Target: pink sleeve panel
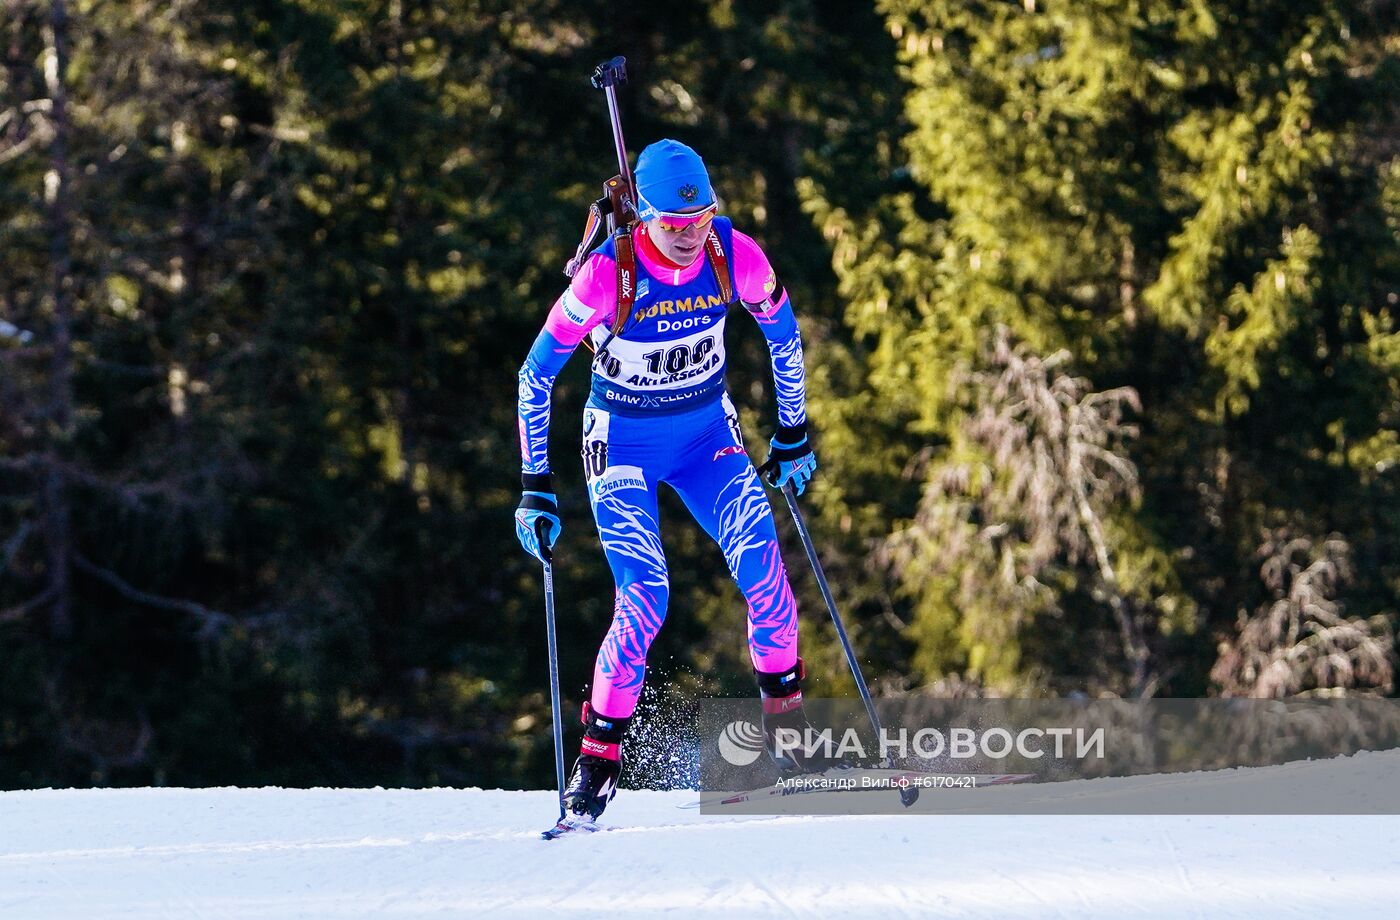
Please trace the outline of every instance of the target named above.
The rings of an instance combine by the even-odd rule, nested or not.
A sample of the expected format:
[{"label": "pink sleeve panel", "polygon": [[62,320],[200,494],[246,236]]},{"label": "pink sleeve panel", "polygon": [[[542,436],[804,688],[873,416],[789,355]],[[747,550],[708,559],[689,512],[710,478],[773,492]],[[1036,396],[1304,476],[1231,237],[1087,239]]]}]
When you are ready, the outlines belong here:
[{"label": "pink sleeve panel", "polygon": [[739,297],[746,305],[759,305],[758,315],[762,315],[776,308],[771,301],[777,286],[775,274],[766,255],[758,244],[752,238],[737,230],[733,230],[733,271]]},{"label": "pink sleeve panel", "polygon": [[616,293],[616,265],[614,260],[600,253],[593,253],[573,278],[569,286],[554,304],[543,327],[562,344],[574,347],[599,324],[611,322],[615,313]]}]

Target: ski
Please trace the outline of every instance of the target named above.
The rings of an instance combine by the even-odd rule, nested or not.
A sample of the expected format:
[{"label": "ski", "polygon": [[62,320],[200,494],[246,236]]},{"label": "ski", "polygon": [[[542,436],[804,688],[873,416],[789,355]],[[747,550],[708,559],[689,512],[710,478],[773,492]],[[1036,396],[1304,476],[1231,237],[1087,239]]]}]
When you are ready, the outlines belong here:
[{"label": "ski", "polygon": [[[947,773],[885,768],[839,768],[818,773],[806,774],[747,791],[719,793],[675,806],[684,809],[694,809],[708,806],[737,804],[796,795],[847,792],[875,792],[906,789],[975,788],[1024,782],[1034,778],[1034,774],[987,774]],[[870,784],[861,784],[863,779],[871,780]]]},{"label": "ski", "polygon": [[605,829],[605,827],[584,817],[576,815],[568,815],[556,823],[554,827],[540,833],[543,840],[555,840],[568,835],[585,834],[591,834]]}]

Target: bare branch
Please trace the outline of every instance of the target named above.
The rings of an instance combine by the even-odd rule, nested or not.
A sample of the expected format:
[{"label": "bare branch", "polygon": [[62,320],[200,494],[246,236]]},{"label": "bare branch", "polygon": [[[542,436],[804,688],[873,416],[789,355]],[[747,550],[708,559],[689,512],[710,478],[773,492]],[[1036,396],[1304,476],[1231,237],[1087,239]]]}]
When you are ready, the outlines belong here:
[{"label": "bare branch", "polygon": [[139,507],[145,500],[160,497],[177,504],[189,505],[178,482],[167,480],[140,482],[123,481],[109,478],[70,464],[63,464],[63,470],[70,482],[106,493],[116,498],[128,507]]},{"label": "bare branch", "polygon": [[45,696],[50,710],[58,727],[58,737],[64,748],[89,760],[104,778],[113,768],[128,768],[138,766],[146,762],[155,733],[148,714],[141,710],[135,722],[83,716],[71,701],[62,699],[58,683],[53,677],[44,681]]},{"label": "bare branch", "polygon": [[0,470],[13,473],[26,473],[40,469],[43,464],[45,458],[42,453],[32,452],[13,458],[0,457]]},{"label": "bare branch", "polygon": [[157,595],[136,588],[108,569],[99,566],[80,554],[74,554],[75,565],[81,570],[114,588],[125,598],[144,605],[189,614],[200,623],[199,636],[208,640],[233,624],[234,619],[228,614],[208,608],[196,602]]},{"label": "bare branch", "polygon": [[0,165],[3,165],[24,155],[44,141],[47,135],[42,131],[34,131],[19,141],[0,151]]},{"label": "bare branch", "polygon": [[23,521],[15,533],[4,545],[0,559],[0,575],[8,571],[15,557],[33,530],[33,524],[29,521]]},{"label": "bare branch", "polygon": [[30,613],[43,607],[53,601],[56,596],[56,590],[51,587],[46,589],[38,595],[23,603],[0,611],[0,624],[18,621],[24,618]]}]

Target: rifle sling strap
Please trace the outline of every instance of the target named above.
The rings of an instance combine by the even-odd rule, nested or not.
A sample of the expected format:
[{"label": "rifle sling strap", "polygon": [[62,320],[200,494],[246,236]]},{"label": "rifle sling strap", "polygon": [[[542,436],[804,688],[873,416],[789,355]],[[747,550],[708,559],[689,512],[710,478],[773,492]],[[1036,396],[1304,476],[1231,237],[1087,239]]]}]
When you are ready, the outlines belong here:
[{"label": "rifle sling strap", "polygon": [[[636,255],[630,232],[623,231],[615,234],[615,248],[617,271],[617,308],[611,328],[612,335],[621,334],[632,311],[636,294]],[[705,255],[719,286],[722,301],[727,305],[733,302],[733,291],[730,277],[728,259],[717,233],[711,228],[705,244]]]},{"label": "rifle sling strap", "polygon": [[[617,272],[617,308],[607,337],[595,350],[595,362],[603,357],[606,349],[614,337],[621,334],[632,314],[636,295],[637,270],[635,249],[630,228],[620,228],[614,235],[615,257]],[[704,247],[707,260],[719,286],[721,298],[726,305],[732,303],[734,295],[730,276],[728,259],[717,233],[711,228]]]}]

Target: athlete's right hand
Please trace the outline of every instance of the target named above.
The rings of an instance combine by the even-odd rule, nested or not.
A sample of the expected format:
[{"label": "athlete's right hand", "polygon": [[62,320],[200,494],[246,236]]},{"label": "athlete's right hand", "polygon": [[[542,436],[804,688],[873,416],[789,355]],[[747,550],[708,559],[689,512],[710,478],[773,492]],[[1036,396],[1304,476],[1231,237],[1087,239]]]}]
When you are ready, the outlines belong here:
[{"label": "athlete's right hand", "polygon": [[[532,476],[534,488],[528,488],[523,492],[521,501],[515,513],[516,532],[523,549],[543,562],[550,562],[551,551],[562,529],[558,513],[558,503],[555,495],[550,489],[547,477]],[[545,543],[542,547],[539,538],[543,529]]]}]

